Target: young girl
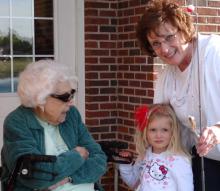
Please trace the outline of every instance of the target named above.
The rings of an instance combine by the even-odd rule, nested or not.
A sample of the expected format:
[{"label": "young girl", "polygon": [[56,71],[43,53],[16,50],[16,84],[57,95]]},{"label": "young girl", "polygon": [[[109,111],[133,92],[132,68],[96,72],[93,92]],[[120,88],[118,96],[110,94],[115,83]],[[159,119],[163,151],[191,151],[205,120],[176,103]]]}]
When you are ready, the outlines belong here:
[{"label": "young girl", "polygon": [[[184,151],[181,145],[180,134],[176,117],[174,112],[169,105],[156,104],[151,107],[142,106],[137,109],[135,116],[137,124],[136,137],[136,147],[138,156],[134,164],[120,164],[119,166],[120,174],[124,182],[130,187],[139,191],[193,191],[193,178],[189,154]],[[127,153],[121,153],[121,155],[127,155]]]}]

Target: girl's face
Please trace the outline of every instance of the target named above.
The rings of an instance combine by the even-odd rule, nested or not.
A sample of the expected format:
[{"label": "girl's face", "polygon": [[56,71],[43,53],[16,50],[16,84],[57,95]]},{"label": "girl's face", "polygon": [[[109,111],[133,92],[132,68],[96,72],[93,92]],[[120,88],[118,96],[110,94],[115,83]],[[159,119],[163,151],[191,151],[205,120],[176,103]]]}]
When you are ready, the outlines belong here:
[{"label": "girl's face", "polygon": [[147,140],[150,146],[151,144],[153,153],[160,153],[166,151],[167,148],[170,142],[172,135],[172,130],[170,124],[170,120],[166,117],[159,117],[154,119],[149,123],[146,134],[147,136]]},{"label": "girl's face", "polygon": [[152,31],[147,36],[147,38],[151,45],[157,56],[161,58],[166,64],[175,65],[179,66],[180,69],[185,67],[188,66],[190,60],[192,55],[192,51],[190,43],[186,43],[184,36],[181,33],[177,28],[168,23],[163,23],[165,24],[160,25],[157,30],[156,33]]}]

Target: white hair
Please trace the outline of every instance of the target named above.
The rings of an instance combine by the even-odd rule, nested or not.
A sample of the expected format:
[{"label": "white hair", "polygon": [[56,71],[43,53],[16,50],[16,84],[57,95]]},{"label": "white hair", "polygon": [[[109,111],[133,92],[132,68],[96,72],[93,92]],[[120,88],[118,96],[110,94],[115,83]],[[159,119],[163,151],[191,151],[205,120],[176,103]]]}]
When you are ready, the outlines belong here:
[{"label": "white hair", "polygon": [[53,93],[54,93],[56,87],[59,82],[65,82],[69,83],[72,87],[74,89],[78,88],[77,87],[77,79],[75,76],[71,76],[68,71],[68,68],[58,63],[53,60],[41,60],[36,62],[28,64],[24,71],[20,73],[17,92],[20,98],[21,102],[22,105],[33,108],[46,102],[46,98]]}]

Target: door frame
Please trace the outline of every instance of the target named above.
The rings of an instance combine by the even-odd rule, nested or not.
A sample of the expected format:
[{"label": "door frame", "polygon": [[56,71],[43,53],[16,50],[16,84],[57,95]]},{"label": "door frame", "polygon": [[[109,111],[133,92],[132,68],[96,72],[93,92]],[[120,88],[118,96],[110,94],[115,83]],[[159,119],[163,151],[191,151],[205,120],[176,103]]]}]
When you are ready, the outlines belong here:
[{"label": "door frame", "polygon": [[85,58],[84,35],[84,1],[80,0],[68,0],[62,1],[58,0],[54,0],[54,31],[55,53],[55,59],[62,64],[66,64],[70,68],[70,72],[78,77],[78,88],[75,100],[75,102],[82,116],[82,118],[85,122]]}]

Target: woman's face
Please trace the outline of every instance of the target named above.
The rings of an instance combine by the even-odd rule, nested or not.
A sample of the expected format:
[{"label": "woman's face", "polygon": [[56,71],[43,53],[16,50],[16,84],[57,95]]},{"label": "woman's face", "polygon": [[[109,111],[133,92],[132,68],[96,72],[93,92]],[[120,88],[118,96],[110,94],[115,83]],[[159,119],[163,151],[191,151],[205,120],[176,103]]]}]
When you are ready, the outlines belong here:
[{"label": "woman's face", "polygon": [[188,64],[189,59],[191,59],[192,52],[191,48],[190,43],[186,43],[184,37],[181,33],[177,28],[168,23],[162,23],[158,28],[156,32],[152,31],[147,36],[147,38],[158,57],[160,57],[166,64],[175,65],[179,66],[180,68],[185,65],[187,65],[188,67],[189,62]]},{"label": "woman's face", "polygon": [[[52,96],[47,97],[46,102],[44,106],[43,117],[46,121],[54,125],[57,125],[65,121],[67,111],[71,108],[70,107],[73,103],[73,101],[72,100],[74,91],[72,91],[72,89],[69,83],[65,82],[66,83],[63,82],[58,84],[55,91]],[[62,98],[64,98],[65,101],[62,101]],[[65,97],[66,98],[68,99],[65,100]],[[61,100],[60,98],[61,96]]]},{"label": "woman's face", "polygon": [[165,117],[159,117],[154,119],[149,123],[146,134],[147,136],[147,140],[150,146],[151,144],[152,148],[152,149],[154,153],[160,153],[166,151],[167,148],[170,142],[172,135],[172,131],[169,118]]}]

